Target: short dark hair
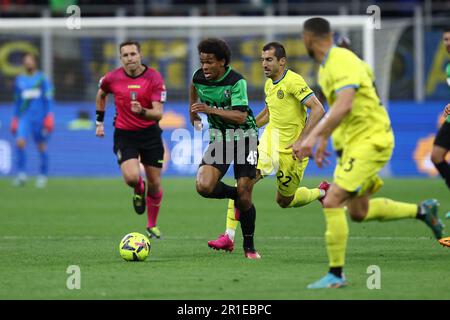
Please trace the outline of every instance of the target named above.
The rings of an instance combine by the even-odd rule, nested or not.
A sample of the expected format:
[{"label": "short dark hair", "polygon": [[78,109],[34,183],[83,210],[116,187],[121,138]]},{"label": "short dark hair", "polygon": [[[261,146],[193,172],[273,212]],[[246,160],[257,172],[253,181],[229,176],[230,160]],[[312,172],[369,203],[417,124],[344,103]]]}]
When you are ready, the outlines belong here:
[{"label": "short dark hair", "polygon": [[228,45],[224,40],[216,38],[208,38],[201,41],[198,45],[198,53],[214,54],[217,60],[225,60],[225,68],[230,63],[231,51]]},{"label": "short dark hair", "polygon": [[446,26],[448,27],[445,27],[443,33],[445,33],[450,32],[450,26]]},{"label": "short dark hair", "polygon": [[286,58],[286,52],[284,47],[281,43],[277,42],[271,42],[263,46],[263,51],[265,51],[273,49],[275,50],[275,57],[279,60],[282,58]]},{"label": "short dark hair", "polygon": [[305,21],[303,27],[305,31],[311,32],[316,36],[322,37],[327,35],[331,33],[331,29],[329,21],[323,18],[319,17],[315,17],[309,19]]},{"label": "short dark hair", "polygon": [[140,52],[141,47],[139,42],[137,41],[132,40],[129,40],[125,41],[121,43],[120,42],[119,49],[119,53],[121,52],[121,48],[125,46],[131,45],[135,45],[137,48],[138,52]]}]

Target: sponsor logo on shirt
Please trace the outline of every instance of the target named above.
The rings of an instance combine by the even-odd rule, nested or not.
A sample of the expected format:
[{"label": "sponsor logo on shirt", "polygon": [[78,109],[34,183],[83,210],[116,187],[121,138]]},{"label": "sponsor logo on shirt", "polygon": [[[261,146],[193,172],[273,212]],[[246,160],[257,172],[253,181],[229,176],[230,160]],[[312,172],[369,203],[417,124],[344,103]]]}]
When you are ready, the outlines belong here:
[{"label": "sponsor logo on shirt", "polygon": [[128,88],[131,89],[139,89],[142,87],[139,85],[128,85]]},{"label": "sponsor logo on shirt", "polygon": [[41,94],[41,89],[37,88],[33,88],[35,89],[29,89],[23,90],[21,95],[23,100],[31,99],[35,99],[40,98],[42,93]]}]

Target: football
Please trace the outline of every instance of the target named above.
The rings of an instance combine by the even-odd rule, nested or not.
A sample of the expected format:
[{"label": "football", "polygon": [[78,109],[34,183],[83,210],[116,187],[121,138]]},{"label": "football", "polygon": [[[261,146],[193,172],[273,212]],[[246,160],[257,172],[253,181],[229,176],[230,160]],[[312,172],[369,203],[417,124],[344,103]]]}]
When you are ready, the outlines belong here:
[{"label": "football", "polygon": [[146,236],[142,234],[136,232],[132,232],[124,236],[120,242],[119,249],[120,254],[123,259],[127,261],[144,261],[148,256],[150,252],[151,247],[150,242]]}]

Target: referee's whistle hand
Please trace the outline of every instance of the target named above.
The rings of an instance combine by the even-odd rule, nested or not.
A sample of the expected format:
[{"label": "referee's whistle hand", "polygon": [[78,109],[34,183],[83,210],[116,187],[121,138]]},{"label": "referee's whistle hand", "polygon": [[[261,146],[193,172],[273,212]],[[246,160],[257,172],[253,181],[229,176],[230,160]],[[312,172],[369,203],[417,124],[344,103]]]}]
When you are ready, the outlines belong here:
[{"label": "referee's whistle hand", "polygon": [[131,111],[136,114],[140,114],[140,111],[141,113],[142,108],[141,104],[137,101],[132,101],[131,104]]}]

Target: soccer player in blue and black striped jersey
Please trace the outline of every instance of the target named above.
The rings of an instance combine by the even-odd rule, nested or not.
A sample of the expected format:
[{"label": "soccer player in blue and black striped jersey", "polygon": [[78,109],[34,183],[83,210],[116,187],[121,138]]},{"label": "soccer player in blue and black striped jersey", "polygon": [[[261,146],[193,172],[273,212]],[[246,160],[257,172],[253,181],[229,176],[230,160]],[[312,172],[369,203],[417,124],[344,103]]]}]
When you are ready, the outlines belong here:
[{"label": "soccer player in blue and black striped jersey", "polygon": [[17,165],[18,175],[14,181],[14,185],[19,186],[23,186],[27,180],[26,169],[26,155],[25,150],[26,144],[26,140],[30,134],[37,145],[40,157],[40,164],[39,173],[35,186],[41,188],[46,186],[48,173],[49,159],[48,161],[47,141],[54,127],[53,104],[53,88],[50,82],[43,72],[38,70],[36,58],[33,54],[29,53],[23,57],[23,62],[25,73],[18,76],[15,81],[14,92],[14,114],[10,128],[16,139]]}]

